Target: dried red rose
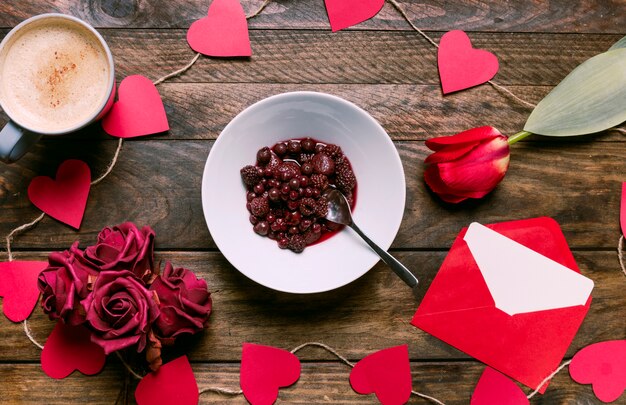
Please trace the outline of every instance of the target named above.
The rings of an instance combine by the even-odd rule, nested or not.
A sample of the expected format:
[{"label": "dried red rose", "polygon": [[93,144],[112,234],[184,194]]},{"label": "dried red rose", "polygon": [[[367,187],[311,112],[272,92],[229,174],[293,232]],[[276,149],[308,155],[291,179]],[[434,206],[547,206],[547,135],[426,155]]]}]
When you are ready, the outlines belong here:
[{"label": "dried red rose", "polygon": [[130,271],[102,271],[94,283],[92,292],[82,302],[86,312],[86,319],[92,331],[91,340],[102,347],[106,354],[132,346],[137,344],[137,351],[142,352],[146,346],[147,339],[151,326],[159,316],[159,309],[152,292],[148,291],[141,282]]},{"label": "dried red rose", "polygon": [[158,272],[154,265],[154,245],[155,233],[150,227],[146,226],[139,230],[136,225],[130,222],[126,222],[116,226],[104,228],[99,234],[97,244],[85,249],[85,258],[94,266],[102,271],[118,270],[117,271],[127,270],[131,272],[146,284],[150,284],[154,277]]},{"label": "dried red rose", "polygon": [[89,265],[83,258],[83,253],[78,247],[78,242],[74,242],[70,249],[62,252],[54,252],[49,255],[49,266],[41,272],[38,279],[38,287],[42,294],[42,300],[41,304],[44,311],[53,320],[61,319],[68,324],[77,325],[85,322],[85,314],[79,302],[89,294],[88,287],[90,278],[98,274],[98,270]]},{"label": "dried red rose", "polygon": [[206,327],[212,308],[212,302],[206,281],[197,278],[193,272],[184,268],[174,268],[168,261],[161,275],[156,278],[150,289],[156,293],[160,302],[159,306],[161,314],[155,324],[155,333],[162,339],[174,338],[180,334],[185,333],[194,334],[201,331]]}]

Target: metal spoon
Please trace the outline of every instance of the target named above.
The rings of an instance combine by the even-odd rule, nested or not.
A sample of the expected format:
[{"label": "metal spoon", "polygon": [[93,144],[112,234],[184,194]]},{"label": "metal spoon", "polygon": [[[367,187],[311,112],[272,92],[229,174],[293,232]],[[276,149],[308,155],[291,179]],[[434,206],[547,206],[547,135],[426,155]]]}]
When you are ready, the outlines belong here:
[{"label": "metal spoon", "polygon": [[351,211],[348,203],[344,195],[339,190],[331,189],[324,192],[324,196],[328,201],[328,212],[325,218],[332,222],[348,226],[354,230],[380,257],[409,287],[413,288],[418,285],[418,280],[408,269],[392,256],[367,237],[357,226],[353,221]]}]

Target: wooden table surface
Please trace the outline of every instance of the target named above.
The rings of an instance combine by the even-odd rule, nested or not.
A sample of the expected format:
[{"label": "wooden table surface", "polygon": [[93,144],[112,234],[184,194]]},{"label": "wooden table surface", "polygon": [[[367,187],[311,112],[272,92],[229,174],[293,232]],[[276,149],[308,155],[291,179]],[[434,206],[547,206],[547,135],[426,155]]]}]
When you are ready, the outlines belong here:
[{"label": "wooden table surface", "polygon": [[[102,227],[129,220],[153,226],[157,234],[157,257],[197,271],[208,283],[215,303],[209,329],[176,350],[189,355],[200,387],[217,386],[237,389],[242,342],[253,342],[290,349],[308,341],[324,342],[354,362],[382,348],[408,343],[414,390],[436,397],[447,404],[467,404],[484,366],[470,357],[408,324],[418,304],[405,285],[385,266],[380,263],[358,281],[338,290],[306,297],[279,293],[258,285],[236,271],[219,252],[206,227],[200,200],[201,175],[209,151],[224,126],[242,109],[270,95],[297,90],[313,90],[337,95],[357,104],[377,119],[391,136],[401,156],[407,180],[407,198],[402,226],[390,250],[420,278],[424,294],[459,230],[473,221],[485,223],[549,215],[558,221],[583,273],[596,281],[591,309],[565,357],[570,358],[581,348],[598,341],[626,338],[626,279],[620,270],[617,255],[621,182],[626,180],[626,151],[623,134],[612,132],[565,140],[532,137],[514,146],[509,173],[496,190],[484,199],[454,206],[441,203],[422,183],[426,139],[489,124],[509,135],[521,130],[531,109],[487,85],[442,97],[436,65],[436,49],[410,27],[389,3],[371,20],[345,31],[331,33],[322,0],[277,0],[249,22],[253,56],[249,59],[218,59],[203,57],[186,73],[159,86],[171,127],[170,132],[125,142],[118,164],[104,181],[92,188],[81,228],[78,232],[48,217],[14,241],[15,257],[24,260],[45,260],[49,251],[65,249],[76,239],[90,243]],[[501,67],[494,80],[524,99],[536,103],[579,63],[605,50],[626,33],[626,4],[623,0],[399,1],[413,21],[436,41],[449,29],[467,30],[475,46],[495,52]],[[118,80],[139,73],[153,80],[184,65],[195,55],[184,40],[189,25],[206,14],[209,0],[54,0],[0,1],[0,37],[26,17],[45,12],[65,12],[86,20],[98,28],[113,50]],[[133,403],[136,384],[113,355],[100,375],[89,378],[77,373],[62,381],[49,379],[39,368],[40,350],[27,341],[21,325],[0,317],[0,402],[19,403]],[[105,169],[118,143],[95,124],[78,134],[43,140],[19,163],[0,166],[0,236],[40,214],[26,196],[27,185],[35,175],[53,175],[63,159],[78,158],[87,162],[96,176]],[[304,363],[299,383],[280,391],[278,403],[376,403],[375,397],[354,394],[348,382],[349,368],[323,350],[307,347],[297,354]],[[532,398],[532,404],[599,404],[590,387],[575,384],[564,370],[555,377],[545,395]],[[35,338],[43,342],[54,325],[37,308],[30,321]],[[201,403],[246,403],[242,396],[231,398],[203,393]],[[256,0],[241,0],[248,15],[261,4]],[[412,395],[410,404],[430,403]]]}]

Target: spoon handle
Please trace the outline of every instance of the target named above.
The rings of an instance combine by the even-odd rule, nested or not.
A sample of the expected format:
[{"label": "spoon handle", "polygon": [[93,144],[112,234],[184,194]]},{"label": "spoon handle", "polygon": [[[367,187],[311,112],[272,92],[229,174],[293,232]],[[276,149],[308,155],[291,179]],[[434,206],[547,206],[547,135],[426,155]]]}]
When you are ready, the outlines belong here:
[{"label": "spoon handle", "polygon": [[400,262],[386,251],[382,249],[375,243],[371,240],[358,228],[354,222],[351,222],[349,226],[378,254],[384,263],[386,263],[408,286],[412,288],[416,287],[418,284],[417,278]]}]

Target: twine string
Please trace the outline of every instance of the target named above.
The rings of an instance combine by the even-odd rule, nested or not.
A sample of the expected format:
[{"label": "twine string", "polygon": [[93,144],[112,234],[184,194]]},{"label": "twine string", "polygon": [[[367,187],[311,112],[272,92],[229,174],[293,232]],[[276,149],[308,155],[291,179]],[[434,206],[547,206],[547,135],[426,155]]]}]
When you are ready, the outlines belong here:
[{"label": "twine string", "polygon": [[23,320],[24,331],[29,340],[36,346],[40,349],[43,350],[44,346],[37,341],[34,337],[31,330],[27,319]]},{"label": "twine string", "polygon": [[624,236],[622,235],[619,240],[618,245],[618,250],[617,248],[618,254],[618,258],[620,266],[621,269],[625,276],[626,276],[626,268],[624,262],[623,252]]},{"label": "twine string", "polygon": [[572,360],[567,360],[569,361],[566,361],[562,364],[555,370],[543,380],[541,382],[535,390],[526,397],[530,399],[536,395],[543,386],[557,374],[564,368],[570,364]]},{"label": "twine string", "polygon": [[[411,27],[436,48],[439,48],[439,45],[428,35],[414,24],[409,17],[397,0],[388,0],[402,16]],[[490,79],[487,83],[488,83],[497,90],[498,90],[508,95],[519,102],[533,109],[536,105],[532,103],[521,98],[505,87],[497,83]]]}]

